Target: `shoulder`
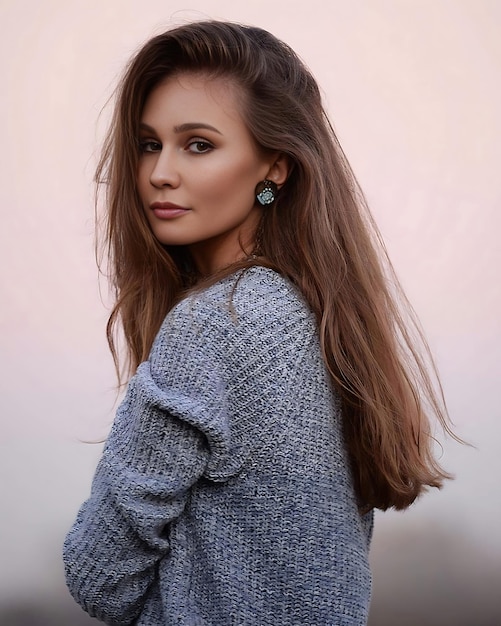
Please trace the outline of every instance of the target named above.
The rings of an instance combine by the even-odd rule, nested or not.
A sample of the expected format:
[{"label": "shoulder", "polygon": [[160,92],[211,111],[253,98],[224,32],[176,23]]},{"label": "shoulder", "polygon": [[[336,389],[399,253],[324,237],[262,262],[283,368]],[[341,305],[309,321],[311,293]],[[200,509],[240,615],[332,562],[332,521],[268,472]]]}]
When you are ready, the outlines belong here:
[{"label": "shoulder", "polygon": [[191,293],[174,307],[166,317],[155,341],[150,358],[154,362],[182,355],[198,366],[202,360],[211,362],[224,360],[230,362],[243,352],[261,354],[265,358],[281,346],[280,351],[297,349],[297,342],[302,340],[304,345],[316,335],[316,324],[313,316],[298,289],[286,278],[271,269],[261,266],[255,266],[244,271],[231,275],[204,289]]},{"label": "shoulder", "polygon": [[311,318],[311,314],[307,305],[299,291],[289,280],[273,270],[262,266],[255,266],[227,277],[203,290],[192,293],[176,306],[168,316],[167,323],[189,319],[193,321],[206,324],[210,327],[216,326],[229,329],[247,325],[251,328],[259,328],[273,321],[293,322]]},{"label": "shoulder", "polygon": [[154,384],[161,392],[164,406],[168,406],[170,412],[206,433],[213,456],[207,475],[220,479],[234,474],[254,448],[254,444],[271,429],[281,430],[289,414],[297,414],[307,398],[312,397],[311,406],[319,404],[321,397],[330,415],[332,400],[318,341],[316,323],[301,295],[290,281],[267,268],[253,267],[246,271],[229,276],[205,289],[190,294],[167,315],[153,346],[148,363],[143,364]]}]

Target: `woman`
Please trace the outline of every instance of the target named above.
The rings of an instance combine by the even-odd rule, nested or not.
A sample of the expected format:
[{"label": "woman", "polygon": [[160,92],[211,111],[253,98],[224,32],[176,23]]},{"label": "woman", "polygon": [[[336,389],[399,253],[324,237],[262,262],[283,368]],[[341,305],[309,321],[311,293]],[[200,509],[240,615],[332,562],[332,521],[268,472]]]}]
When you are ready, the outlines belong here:
[{"label": "woman", "polygon": [[361,625],[367,622],[371,582],[368,557],[373,508],[406,508],[429,486],[439,487],[447,476],[433,457],[429,418],[433,416],[448,430],[445,412],[396,305],[394,277],[360,192],[324,112],[316,81],[290,48],[261,29],[218,22],[200,22],[174,29],[149,41],[132,60],[121,83],[115,115],[98,171],[98,181],[107,183],[107,239],[116,299],[107,332],[116,365],[121,367],[113,332],[120,324],[126,341],[127,371],[133,374],[98,466],[89,500],[83,505],[65,543],[64,554],[69,590],[86,611],[109,624],[260,625]]}]

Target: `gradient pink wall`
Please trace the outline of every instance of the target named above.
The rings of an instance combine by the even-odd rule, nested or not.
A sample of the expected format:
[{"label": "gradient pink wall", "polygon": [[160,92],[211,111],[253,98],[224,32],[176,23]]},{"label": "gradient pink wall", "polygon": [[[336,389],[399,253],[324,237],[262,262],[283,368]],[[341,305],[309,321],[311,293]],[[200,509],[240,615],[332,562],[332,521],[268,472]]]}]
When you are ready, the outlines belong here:
[{"label": "gradient pink wall", "polygon": [[35,625],[45,612],[56,624],[88,623],[65,593],[59,547],[81,501],[86,497],[100,448],[78,440],[104,438],[113,416],[115,377],[104,339],[105,309],[101,301],[93,255],[92,173],[107,114],[97,118],[125,61],[142,41],[172,24],[209,17],[252,23],[271,30],[297,50],[318,77],[341,142],[365,190],[398,272],[436,352],[450,409],[459,433],[475,445],[475,449],[444,443],[444,462],[458,477],[443,492],[430,494],[405,514],[379,514],[372,552],[375,578],[372,625],[412,624],[491,625],[501,620],[497,597],[501,582],[500,409],[498,391],[500,385],[501,153],[501,37],[501,4],[495,0],[349,0],[200,1],[62,0],[4,0],[0,3],[1,143],[0,160],[2,227],[0,231],[2,305],[0,312],[2,338],[1,413],[0,623]]}]

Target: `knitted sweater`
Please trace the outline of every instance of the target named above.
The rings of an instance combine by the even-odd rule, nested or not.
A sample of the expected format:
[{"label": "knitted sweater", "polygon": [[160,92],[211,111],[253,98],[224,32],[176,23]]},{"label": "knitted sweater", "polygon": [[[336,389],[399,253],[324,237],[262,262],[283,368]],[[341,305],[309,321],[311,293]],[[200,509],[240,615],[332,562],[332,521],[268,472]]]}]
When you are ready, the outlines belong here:
[{"label": "knitted sweater", "polygon": [[373,515],[359,516],[342,435],[340,404],[333,390],[322,359],[315,320],[299,293],[286,279],[266,268],[255,266],[238,277],[231,276],[180,302],[166,317],[147,361],[140,365],[121,404],[94,478],[90,498],[84,503],[63,547],[68,587],[75,599],[89,614],[111,625],[164,626],[355,626],[366,625],[371,585],[368,554]]}]

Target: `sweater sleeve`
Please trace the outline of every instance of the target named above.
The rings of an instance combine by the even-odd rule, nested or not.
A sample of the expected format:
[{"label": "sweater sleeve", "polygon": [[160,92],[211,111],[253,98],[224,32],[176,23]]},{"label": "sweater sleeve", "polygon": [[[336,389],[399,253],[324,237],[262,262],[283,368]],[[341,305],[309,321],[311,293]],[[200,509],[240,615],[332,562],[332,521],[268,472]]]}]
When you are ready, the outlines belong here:
[{"label": "sweater sleeve", "polygon": [[[120,406],[95,475],[90,497],[83,505],[63,545],[67,584],[76,601],[91,615],[113,626],[133,625],[152,594],[156,594],[157,570],[160,561],[169,557],[169,535],[172,522],[181,515],[193,486],[202,478],[223,483],[238,474],[266,429],[274,429],[278,437],[284,428],[280,413],[287,413],[289,389],[300,384],[288,367],[314,338],[315,330],[308,310],[288,285],[278,278],[257,282],[251,273],[234,287],[231,281],[182,301],[169,313],[155,341],[148,361],[140,365]],[[280,407],[275,407],[277,398],[281,398]]]},{"label": "sweater sleeve", "polygon": [[[81,507],[76,520],[65,541],[63,550],[68,587],[76,601],[92,616],[115,626],[132,624],[140,613],[155,580],[157,563],[169,553],[169,524],[182,513],[190,489],[204,472],[211,456],[211,446],[220,452],[225,446],[224,390],[217,372],[217,366],[200,346],[206,343],[204,337],[197,337],[196,328],[190,324],[179,327],[174,320],[171,325],[175,331],[164,328],[157,339],[151,359],[140,365],[136,374],[131,380],[124,400],[120,406],[94,477],[90,497]],[[168,349],[175,349],[176,359],[168,358]],[[203,387],[205,394],[197,393],[196,385]],[[204,400],[210,396],[212,407]]]}]

